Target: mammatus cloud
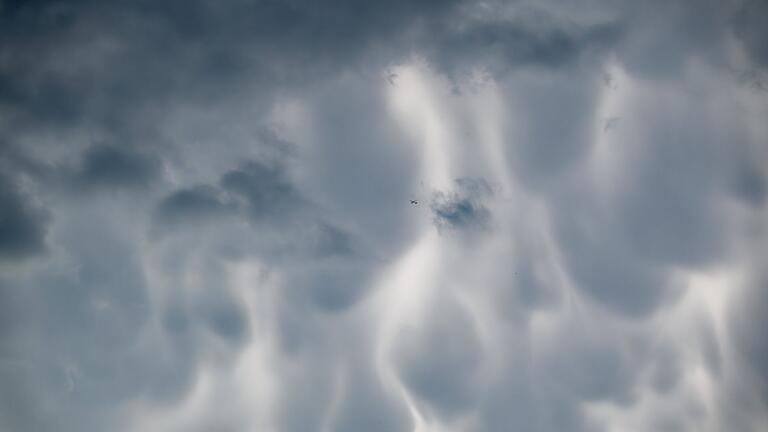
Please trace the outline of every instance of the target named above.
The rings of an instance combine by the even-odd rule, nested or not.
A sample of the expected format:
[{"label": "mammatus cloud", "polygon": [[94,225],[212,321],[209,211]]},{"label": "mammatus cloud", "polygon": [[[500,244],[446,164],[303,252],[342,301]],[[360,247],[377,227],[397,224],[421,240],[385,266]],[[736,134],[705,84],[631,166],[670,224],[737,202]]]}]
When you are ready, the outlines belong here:
[{"label": "mammatus cloud", "polygon": [[552,431],[765,430],[768,426],[768,353],[765,334],[768,161],[768,100],[761,83],[768,76],[763,2],[543,2],[405,1],[366,3],[348,1],[106,2],[0,1],[0,429],[12,431]]}]

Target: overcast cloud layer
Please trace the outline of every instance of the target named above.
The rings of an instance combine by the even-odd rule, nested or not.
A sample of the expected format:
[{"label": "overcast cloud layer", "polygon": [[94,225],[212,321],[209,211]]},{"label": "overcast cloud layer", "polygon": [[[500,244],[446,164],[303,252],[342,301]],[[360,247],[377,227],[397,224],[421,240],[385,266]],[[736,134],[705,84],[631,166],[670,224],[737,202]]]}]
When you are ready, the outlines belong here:
[{"label": "overcast cloud layer", "polygon": [[767,431],[768,427],[768,28],[768,3],[760,0],[662,1],[356,1],[352,0],[0,1],[0,431],[144,431],[435,431]]}]

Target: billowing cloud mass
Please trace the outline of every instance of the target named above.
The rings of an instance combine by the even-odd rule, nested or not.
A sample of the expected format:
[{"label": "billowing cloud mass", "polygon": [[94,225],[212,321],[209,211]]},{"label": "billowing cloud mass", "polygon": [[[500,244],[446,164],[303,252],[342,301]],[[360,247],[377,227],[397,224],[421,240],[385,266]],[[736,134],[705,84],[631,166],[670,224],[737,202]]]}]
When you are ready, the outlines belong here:
[{"label": "billowing cloud mass", "polygon": [[633,2],[616,0],[468,1],[451,0],[366,2],[347,0],[120,1],[4,0],[0,2],[0,431],[116,431],[481,431],[768,431],[768,19],[766,3],[758,0]]}]

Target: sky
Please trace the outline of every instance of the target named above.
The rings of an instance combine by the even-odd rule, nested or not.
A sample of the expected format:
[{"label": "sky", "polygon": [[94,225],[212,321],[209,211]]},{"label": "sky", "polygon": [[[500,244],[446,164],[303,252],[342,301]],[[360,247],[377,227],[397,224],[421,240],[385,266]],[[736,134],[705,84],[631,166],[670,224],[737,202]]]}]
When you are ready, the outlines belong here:
[{"label": "sky", "polygon": [[508,1],[198,0],[0,0],[0,431],[297,432],[419,432],[768,431],[768,13],[768,3],[760,0],[512,0]]}]

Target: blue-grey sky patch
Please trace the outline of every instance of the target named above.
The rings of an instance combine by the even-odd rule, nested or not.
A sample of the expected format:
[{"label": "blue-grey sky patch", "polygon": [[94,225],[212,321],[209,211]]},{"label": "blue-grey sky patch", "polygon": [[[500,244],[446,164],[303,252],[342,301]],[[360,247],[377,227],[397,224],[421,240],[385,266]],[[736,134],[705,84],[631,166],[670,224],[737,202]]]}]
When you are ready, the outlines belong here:
[{"label": "blue-grey sky patch", "polygon": [[455,180],[455,190],[445,192],[437,191],[432,198],[430,204],[436,226],[440,229],[442,228],[472,231],[481,231],[489,228],[492,221],[492,214],[484,202],[493,195],[493,189],[483,178],[460,178]]}]

